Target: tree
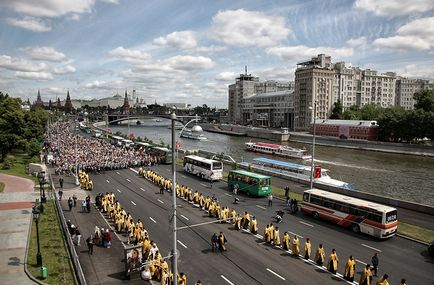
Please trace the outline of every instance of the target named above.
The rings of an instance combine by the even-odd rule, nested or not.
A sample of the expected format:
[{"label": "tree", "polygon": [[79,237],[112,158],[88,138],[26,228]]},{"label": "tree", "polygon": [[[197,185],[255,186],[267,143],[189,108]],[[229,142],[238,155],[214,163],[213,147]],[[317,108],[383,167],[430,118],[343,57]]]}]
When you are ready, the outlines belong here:
[{"label": "tree", "polygon": [[350,106],[350,108],[344,111],[342,115],[342,119],[347,120],[355,120],[360,119],[360,111],[358,106],[356,105],[352,105],[354,106]]},{"label": "tree", "polygon": [[332,110],[332,115],[331,113],[330,119],[342,119],[343,115],[343,107],[341,102],[339,98],[334,104],[334,106]]},{"label": "tree", "polygon": [[24,113],[21,107],[21,100],[18,98],[12,98],[7,95],[0,92],[0,155],[1,153],[0,162],[1,162],[5,159],[8,153],[13,149],[19,145],[18,143],[21,139],[22,134],[25,126]]},{"label": "tree", "polygon": [[381,105],[373,104],[366,104],[368,105],[364,105],[360,110],[360,119],[363,120],[378,120],[381,115],[382,114],[383,114],[385,109],[380,106]]},{"label": "tree", "polygon": [[415,109],[421,109],[425,111],[426,112],[433,112],[434,110],[434,90],[423,90],[414,94],[414,98],[416,102],[415,107]]}]

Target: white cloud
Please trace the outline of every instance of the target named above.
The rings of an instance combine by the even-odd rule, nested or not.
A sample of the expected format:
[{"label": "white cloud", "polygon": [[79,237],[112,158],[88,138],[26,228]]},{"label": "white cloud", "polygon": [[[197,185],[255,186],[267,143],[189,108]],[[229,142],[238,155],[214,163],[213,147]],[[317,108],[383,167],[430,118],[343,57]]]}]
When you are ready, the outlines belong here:
[{"label": "white cloud", "polygon": [[4,20],[7,24],[21,28],[29,30],[36,32],[46,32],[51,31],[52,28],[45,22],[42,20],[37,18],[29,17],[24,17],[23,19],[7,18]]},{"label": "white cloud", "polygon": [[431,65],[411,64],[401,68],[400,68],[396,71],[400,76],[412,78],[419,78],[432,80],[433,77],[434,79],[434,70]]},{"label": "white cloud", "polygon": [[212,37],[216,39],[224,42],[229,45],[240,46],[258,46],[263,47],[275,45],[280,41],[286,39],[290,31],[285,25],[285,21],[283,17],[273,16],[269,16],[259,12],[249,11],[238,9],[240,10],[219,11],[213,18]]},{"label": "white cloud", "polygon": [[[16,12],[22,14],[39,17],[57,17],[72,13],[80,14],[81,13],[90,13],[92,10],[97,0],[39,0],[35,1],[23,0],[0,0],[0,6],[4,6],[15,11]],[[104,0],[104,2],[115,3],[119,2],[116,0]]]},{"label": "white cloud", "polygon": [[293,80],[294,80],[295,72],[295,65],[293,68],[289,68],[285,66],[286,67],[273,67],[258,71],[257,74],[262,80],[274,80],[278,81],[287,82]]},{"label": "white cloud", "polygon": [[215,80],[220,81],[234,81],[236,77],[235,73],[233,72],[220,72],[215,78]]},{"label": "white cloud", "polygon": [[288,46],[267,48],[266,53],[276,55],[286,60],[300,60],[304,58],[307,58],[315,56],[319,54],[325,54],[330,55],[335,58],[343,58],[348,57],[353,55],[353,49],[344,47],[343,48],[321,47],[312,48],[301,45],[297,46]]},{"label": "white cloud", "polygon": [[16,58],[11,57],[6,55],[1,55],[0,58],[0,68],[17,71],[33,72],[37,72],[45,70],[48,66],[44,63],[40,63],[36,64],[22,59]]},{"label": "white cloud", "polygon": [[391,17],[416,13],[421,13],[429,11],[434,8],[434,1],[430,0],[413,0],[409,1],[397,0],[357,0],[355,3],[356,8],[368,11],[373,12],[378,15],[383,16],[391,16]]},{"label": "white cloud", "polygon": [[59,74],[74,73],[76,70],[76,68],[70,65],[64,65],[66,66],[55,67],[53,71],[54,74]]},{"label": "white cloud", "polygon": [[120,80],[111,81],[107,81],[101,80],[103,81],[95,80],[95,81],[85,84],[84,88],[89,89],[97,90],[98,89],[103,90],[107,90],[112,91],[118,89],[123,89],[125,86],[125,82],[120,81]]},{"label": "white cloud", "polygon": [[26,72],[18,71],[14,74],[18,77],[23,79],[34,80],[44,81],[47,80],[52,80],[53,78],[52,74],[48,72]]},{"label": "white cloud", "polygon": [[402,51],[415,49],[416,50],[426,50],[430,49],[434,47],[434,17],[426,17],[428,18],[423,18],[412,21],[400,27],[397,31],[397,35],[391,37],[383,38],[376,39],[372,44],[379,46],[393,49],[402,50]]},{"label": "white cloud", "polygon": [[121,46],[109,51],[108,53],[110,56],[123,59],[127,61],[138,61],[136,60],[145,61],[151,59],[151,55],[145,52],[138,50],[129,49],[125,49],[125,48]]},{"label": "white cloud", "polygon": [[154,44],[162,46],[166,45],[180,49],[190,49],[196,47],[197,43],[194,33],[191,31],[178,31],[180,32],[175,32],[171,33],[164,37],[160,37],[153,40]]},{"label": "white cloud", "polygon": [[185,56],[179,55],[170,58],[166,60],[169,66],[176,70],[192,71],[195,70],[203,70],[212,68],[216,64],[210,58],[201,56],[193,56],[187,55]]},{"label": "white cloud", "polygon": [[226,46],[218,46],[212,45],[210,46],[198,47],[193,50],[197,52],[210,53],[215,53],[225,51],[228,49]]},{"label": "white cloud", "polygon": [[28,55],[28,57],[34,60],[44,60],[49,61],[58,62],[62,61],[66,59],[66,56],[61,52],[55,50],[54,48],[50,47],[29,47],[21,49]]},{"label": "white cloud", "polygon": [[366,37],[364,36],[357,38],[352,38],[348,40],[347,40],[346,44],[351,47],[360,49],[364,49],[368,47],[368,42]]}]

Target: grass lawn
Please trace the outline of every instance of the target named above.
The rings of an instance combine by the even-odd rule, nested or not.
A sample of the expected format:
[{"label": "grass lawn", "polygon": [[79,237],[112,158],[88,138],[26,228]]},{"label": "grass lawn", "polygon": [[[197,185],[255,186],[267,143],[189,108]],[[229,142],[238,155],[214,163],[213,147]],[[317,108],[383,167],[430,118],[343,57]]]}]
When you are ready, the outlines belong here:
[{"label": "grass lawn", "polygon": [[[44,212],[41,216],[39,224],[40,247],[43,264],[46,268],[47,266],[48,276],[43,282],[50,284],[75,284],[71,265],[61,229],[59,220],[55,208],[54,202],[51,200],[47,200],[47,202],[44,206]],[[36,236],[36,224],[33,222],[28,254],[28,268],[30,272],[35,278],[40,279],[40,269],[36,264],[37,243]]]},{"label": "grass lawn", "polygon": [[429,229],[406,223],[398,221],[398,233],[402,235],[406,236],[422,241],[429,243],[434,241],[434,231]]},{"label": "grass lawn", "polygon": [[30,175],[26,173],[26,168],[28,165],[31,158],[29,155],[25,154],[13,154],[13,158],[14,156],[16,161],[15,160],[14,166],[10,169],[1,169],[1,163],[0,166],[0,173],[2,173],[21,177],[33,180],[35,184],[35,185],[39,185],[38,178],[34,176]]}]

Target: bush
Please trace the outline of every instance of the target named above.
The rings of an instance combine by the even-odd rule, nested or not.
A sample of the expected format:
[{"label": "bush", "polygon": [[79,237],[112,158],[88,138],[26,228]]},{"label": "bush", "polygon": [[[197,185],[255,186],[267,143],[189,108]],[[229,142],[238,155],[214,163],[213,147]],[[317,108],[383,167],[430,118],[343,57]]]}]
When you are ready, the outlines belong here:
[{"label": "bush", "polygon": [[40,144],[36,139],[31,139],[27,146],[27,150],[28,154],[32,157],[38,155],[40,152],[41,151]]},{"label": "bush", "polygon": [[9,169],[13,168],[16,162],[16,161],[15,157],[9,156],[4,160],[4,161],[2,165],[2,169]]}]

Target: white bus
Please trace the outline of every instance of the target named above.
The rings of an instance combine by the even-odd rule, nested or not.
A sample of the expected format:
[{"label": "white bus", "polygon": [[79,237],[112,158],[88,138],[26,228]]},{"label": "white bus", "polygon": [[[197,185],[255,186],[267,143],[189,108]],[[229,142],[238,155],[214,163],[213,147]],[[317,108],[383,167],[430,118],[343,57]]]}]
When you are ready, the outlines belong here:
[{"label": "white bus", "polygon": [[212,180],[210,181],[218,180],[222,179],[223,175],[222,176],[223,170],[223,165],[221,161],[209,159],[194,155],[189,155],[184,157],[183,167],[186,172],[196,175],[203,179]]},{"label": "white bus", "polygon": [[301,204],[301,209],[304,213],[312,215],[316,219],[321,218],[336,223],[341,226],[346,227],[357,233],[361,232],[375,237],[384,239],[393,236],[397,231],[397,212],[396,208],[372,202],[318,189],[310,189],[303,192],[303,200]]}]

